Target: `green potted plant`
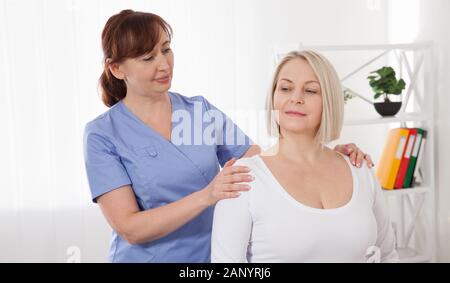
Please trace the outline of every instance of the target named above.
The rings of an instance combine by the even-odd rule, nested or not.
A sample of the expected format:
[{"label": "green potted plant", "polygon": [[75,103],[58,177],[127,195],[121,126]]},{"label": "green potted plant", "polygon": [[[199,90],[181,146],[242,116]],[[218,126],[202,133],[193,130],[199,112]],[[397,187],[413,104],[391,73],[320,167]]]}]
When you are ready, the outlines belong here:
[{"label": "green potted plant", "polygon": [[349,89],[351,88],[343,87],[344,101],[344,103],[346,103],[350,100],[356,96],[356,94],[353,90]]},{"label": "green potted plant", "polygon": [[379,69],[370,73],[370,74],[367,78],[372,89],[374,93],[374,98],[377,99],[381,97],[385,98],[383,102],[375,102],[374,105],[376,110],[380,115],[385,116],[392,116],[397,114],[401,107],[402,102],[394,102],[390,100],[389,95],[400,95],[405,88],[405,81],[402,79],[397,80],[395,70],[391,67],[383,67]]}]

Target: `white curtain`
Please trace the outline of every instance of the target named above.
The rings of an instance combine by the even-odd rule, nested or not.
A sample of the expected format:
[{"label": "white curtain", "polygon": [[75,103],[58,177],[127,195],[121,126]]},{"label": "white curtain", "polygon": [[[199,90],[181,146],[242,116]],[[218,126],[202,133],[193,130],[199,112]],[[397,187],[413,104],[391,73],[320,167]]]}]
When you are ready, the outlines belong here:
[{"label": "white curtain", "polygon": [[[383,41],[386,37],[384,25],[385,15],[385,1],[377,1],[378,9],[369,9],[365,1],[353,0],[296,1],[292,0],[137,0],[133,1],[69,0],[0,0],[0,149],[3,154],[0,168],[0,262],[11,261],[106,261],[110,231],[97,206],[91,203],[85,175],[82,153],[82,134],[85,123],[106,110],[100,101],[97,91],[97,81],[102,69],[102,54],[100,46],[100,35],[107,18],[125,8],[157,13],[167,20],[174,29],[175,72],[173,90],[188,96],[203,95],[227,113],[252,110],[255,114],[262,109],[273,66],[273,46],[279,44],[303,42],[313,44],[352,44]],[[248,123],[243,118],[238,123],[255,137],[264,126],[264,120]]]},{"label": "white curtain", "polygon": [[[102,54],[100,46],[100,34],[107,19],[112,15],[127,8],[158,13],[171,24],[175,32],[173,47],[175,51],[176,65],[173,89],[189,96],[202,94],[223,108],[235,109],[237,101],[237,84],[244,80],[254,81],[256,75],[248,72],[251,66],[239,63],[249,61],[240,57],[254,58],[254,44],[241,49],[237,44],[238,37],[248,37],[247,42],[256,35],[251,24],[251,9],[235,11],[235,5],[252,5],[252,0],[245,3],[238,1],[97,1],[56,0],[40,1],[4,1],[0,1],[0,96],[0,120],[2,132],[0,142],[4,161],[0,166],[1,177],[0,194],[0,261],[106,261],[110,231],[97,206],[91,203],[85,175],[82,153],[82,136],[85,123],[106,110],[99,98],[97,90],[97,81],[102,69]],[[241,89],[249,98],[259,89],[248,82]],[[242,17],[250,22],[245,27],[237,30],[236,17]]]}]

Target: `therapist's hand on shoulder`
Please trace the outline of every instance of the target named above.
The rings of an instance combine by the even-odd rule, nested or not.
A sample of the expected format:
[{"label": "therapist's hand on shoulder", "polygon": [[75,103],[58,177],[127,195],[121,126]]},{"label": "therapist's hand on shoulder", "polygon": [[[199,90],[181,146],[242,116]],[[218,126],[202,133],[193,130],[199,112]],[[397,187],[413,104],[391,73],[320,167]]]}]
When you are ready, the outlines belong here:
[{"label": "therapist's hand on shoulder", "polygon": [[354,143],[350,143],[348,144],[335,146],[334,150],[348,156],[352,164],[357,167],[361,167],[362,166],[362,162],[364,161],[366,162],[368,167],[370,168],[374,167],[374,164],[369,154],[366,154],[361,150]]},{"label": "therapist's hand on shoulder", "polygon": [[234,158],[225,163],[223,168],[216,176],[207,187],[203,189],[206,199],[208,205],[211,206],[215,204],[219,201],[225,199],[231,198],[235,198],[239,197],[241,191],[247,191],[251,189],[250,185],[248,183],[253,181],[254,177],[248,173],[251,171],[249,167],[245,166],[232,166],[237,160]]}]

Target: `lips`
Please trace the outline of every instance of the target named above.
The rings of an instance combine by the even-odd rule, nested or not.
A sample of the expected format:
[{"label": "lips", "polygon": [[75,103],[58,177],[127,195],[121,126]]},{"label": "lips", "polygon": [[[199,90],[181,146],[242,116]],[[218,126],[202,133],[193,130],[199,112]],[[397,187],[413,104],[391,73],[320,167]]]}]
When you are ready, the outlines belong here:
[{"label": "lips", "polygon": [[170,77],[168,74],[167,76],[165,76],[158,78],[154,79],[154,81],[161,83],[165,83],[169,81]]},{"label": "lips", "polygon": [[285,114],[289,116],[298,117],[304,117],[307,115],[303,113],[298,111],[286,111]]}]

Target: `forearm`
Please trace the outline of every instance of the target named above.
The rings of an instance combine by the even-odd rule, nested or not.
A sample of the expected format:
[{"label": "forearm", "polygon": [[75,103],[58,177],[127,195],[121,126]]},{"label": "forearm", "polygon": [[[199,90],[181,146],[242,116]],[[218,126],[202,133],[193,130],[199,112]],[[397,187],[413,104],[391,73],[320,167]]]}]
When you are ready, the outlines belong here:
[{"label": "forearm", "polygon": [[132,244],[139,244],[159,239],[173,232],[197,216],[210,205],[207,200],[206,194],[203,190],[194,193],[172,203],[160,207],[134,213],[129,216],[124,222],[124,228],[121,234],[126,240]]},{"label": "forearm", "polygon": [[207,187],[172,203],[157,208],[153,208],[145,211],[140,211],[134,194],[131,186],[127,185],[100,196],[98,202],[105,216],[113,229],[128,242],[132,244],[138,244],[153,241],[163,237],[173,232],[197,216],[203,211],[214,204],[223,199],[237,198],[240,192],[249,190],[249,186],[241,183],[246,182],[251,182],[253,179],[249,173],[250,169],[244,166],[231,166],[236,160],[231,160],[224,164],[223,169],[211,182]]}]

